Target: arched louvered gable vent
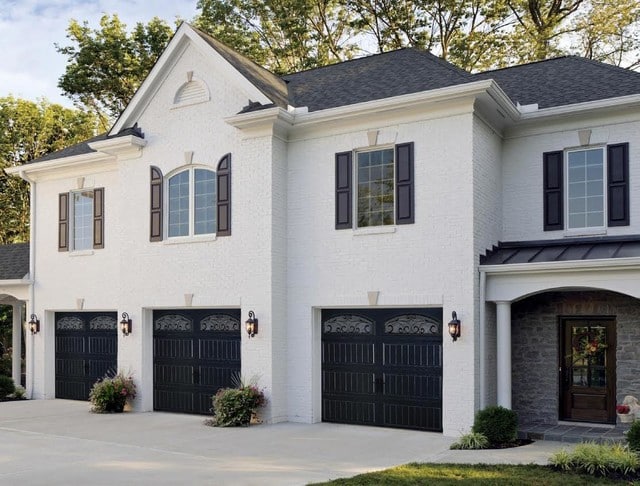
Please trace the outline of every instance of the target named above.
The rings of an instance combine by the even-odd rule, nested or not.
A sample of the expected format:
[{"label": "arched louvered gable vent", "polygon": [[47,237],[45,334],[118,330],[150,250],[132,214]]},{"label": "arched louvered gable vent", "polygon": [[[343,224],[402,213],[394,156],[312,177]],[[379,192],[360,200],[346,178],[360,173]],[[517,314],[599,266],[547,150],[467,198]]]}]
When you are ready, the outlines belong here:
[{"label": "arched louvered gable vent", "polygon": [[209,91],[205,83],[200,80],[191,78],[179,88],[174,97],[174,106],[187,105],[209,101]]}]

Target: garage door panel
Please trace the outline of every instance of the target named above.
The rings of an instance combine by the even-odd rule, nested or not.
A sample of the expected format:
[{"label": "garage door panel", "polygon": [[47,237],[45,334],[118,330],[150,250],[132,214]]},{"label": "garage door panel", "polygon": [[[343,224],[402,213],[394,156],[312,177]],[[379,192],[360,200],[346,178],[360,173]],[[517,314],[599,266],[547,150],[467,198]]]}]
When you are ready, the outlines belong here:
[{"label": "garage door panel", "polygon": [[324,421],[351,423],[441,431],[442,381],[442,309],[343,309],[326,310],[322,310],[322,417]]},{"label": "garage door panel", "polygon": [[336,365],[370,365],[374,364],[374,343],[369,343],[329,342],[323,342],[323,361],[330,362]]},{"label": "garage door panel", "polygon": [[376,425],[376,404],[372,402],[349,400],[339,400],[323,399],[323,418],[325,421],[363,425]]},{"label": "garage door panel", "polygon": [[211,407],[211,398],[219,388],[233,386],[232,376],[240,373],[240,311],[236,309],[175,309],[153,311],[154,371],[154,409],[190,413],[209,414]]},{"label": "garage door panel", "polygon": [[203,359],[219,361],[233,361],[240,360],[240,340],[220,339],[199,339],[199,355],[200,359]]},{"label": "garage door panel", "polygon": [[90,390],[94,383],[106,375],[117,371],[117,312],[55,312],[55,350],[56,398],[87,400]]},{"label": "garage door panel", "polygon": [[154,339],[154,354],[157,358],[174,359],[190,359],[194,357],[194,352],[193,341],[189,338],[180,337],[180,338],[159,338]]},{"label": "garage door panel", "polygon": [[96,355],[103,355],[112,356],[117,353],[117,339],[115,340],[111,337],[91,337],[91,335],[88,339],[89,354]]},{"label": "garage door panel", "polygon": [[82,354],[86,353],[85,348],[86,339],[82,336],[74,337],[76,336],[60,336],[56,338],[56,353],[59,355],[65,354],[72,355]]},{"label": "garage door panel", "polygon": [[154,372],[158,382],[168,385],[178,385],[182,384],[193,385],[193,366],[181,366],[170,364],[156,364],[154,367]]},{"label": "garage door panel", "polygon": [[441,344],[423,344],[401,343],[397,344],[383,343],[384,360],[384,364],[390,366],[428,367],[441,367]]},{"label": "garage door panel", "polygon": [[376,376],[372,373],[366,373],[335,370],[337,371],[327,371],[323,372],[323,389],[326,394],[338,394],[342,393],[349,394],[371,394],[375,393],[375,388],[374,381]]}]

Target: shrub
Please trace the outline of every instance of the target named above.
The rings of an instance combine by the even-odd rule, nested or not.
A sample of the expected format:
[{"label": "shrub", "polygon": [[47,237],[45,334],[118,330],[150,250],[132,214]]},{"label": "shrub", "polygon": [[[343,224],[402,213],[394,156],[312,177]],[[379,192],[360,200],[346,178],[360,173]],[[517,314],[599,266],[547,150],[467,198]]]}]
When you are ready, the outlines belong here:
[{"label": "shrub", "polygon": [[454,450],[458,449],[485,449],[489,446],[489,442],[487,438],[484,434],[480,433],[469,433],[462,436],[454,443],[449,448]]},{"label": "shrub", "polygon": [[15,391],[13,392],[13,396],[16,400],[17,399],[21,400],[26,398],[26,389],[19,385],[16,386],[15,387]]},{"label": "shrub", "polygon": [[0,375],[9,376],[12,374],[12,359],[10,353],[3,354],[5,355],[0,354]]},{"label": "shrub", "polygon": [[640,460],[637,455],[626,446],[619,444],[606,444],[585,443],[576,445],[574,452],[561,451],[553,455],[548,462],[557,469],[601,476],[627,475],[634,474],[640,469]]},{"label": "shrub", "polygon": [[92,411],[99,413],[112,412],[122,412],[125,404],[129,400],[135,398],[136,394],[136,388],[132,376],[120,372],[112,377],[106,376],[95,383],[90,392],[89,399],[92,404]]},{"label": "shrub", "polygon": [[485,435],[491,446],[498,446],[513,443],[517,437],[517,425],[518,421],[516,412],[499,406],[492,406],[479,411],[476,413],[472,432]]},{"label": "shrub", "polygon": [[9,395],[13,394],[15,391],[15,387],[14,382],[12,378],[8,376],[0,375],[0,399],[5,399]]},{"label": "shrub", "polygon": [[215,426],[225,427],[230,426],[245,426],[249,425],[252,414],[266,403],[266,399],[263,392],[255,385],[246,385],[242,384],[237,388],[224,388],[219,390],[213,398],[213,405],[214,417],[211,424]]},{"label": "shrub", "polygon": [[628,443],[629,449],[636,452],[640,452],[640,420],[636,419],[631,425],[630,429],[627,431],[626,436]]}]

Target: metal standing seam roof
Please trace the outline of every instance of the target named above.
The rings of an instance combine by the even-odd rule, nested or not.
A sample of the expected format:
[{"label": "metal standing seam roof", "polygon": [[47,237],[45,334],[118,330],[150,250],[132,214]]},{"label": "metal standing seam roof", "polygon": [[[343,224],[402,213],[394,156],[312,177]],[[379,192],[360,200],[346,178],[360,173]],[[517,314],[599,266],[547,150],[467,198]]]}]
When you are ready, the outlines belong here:
[{"label": "metal standing seam roof", "polygon": [[579,238],[560,240],[546,240],[515,242],[502,242],[495,246],[484,255],[480,256],[480,265],[495,265],[571,261],[609,259],[640,257],[640,234],[631,236],[592,238]]},{"label": "metal standing seam roof", "polygon": [[0,281],[5,280],[19,280],[24,278],[29,272],[29,243],[17,243],[19,244],[0,245]]}]

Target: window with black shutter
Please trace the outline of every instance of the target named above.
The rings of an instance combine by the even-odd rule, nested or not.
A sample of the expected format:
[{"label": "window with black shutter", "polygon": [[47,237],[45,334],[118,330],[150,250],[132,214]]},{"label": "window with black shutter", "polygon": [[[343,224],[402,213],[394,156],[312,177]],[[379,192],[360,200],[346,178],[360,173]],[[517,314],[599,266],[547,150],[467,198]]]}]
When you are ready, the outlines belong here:
[{"label": "window with black shutter", "polygon": [[58,225],[58,251],[78,251],[104,248],[104,188],[96,188],[94,189],[85,189],[59,194]]},{"label": "window with black shutter", "polygon": [[161,241],[163,238],[163,175],[159,168],[152,166],[150,169],[150,241]]},{"label": "window with black shutter", "polygon": [[[353,220],[355,216],[356,227],[360,228],[414,223],[414,143],[406,143],[390,147],[352,152],[337,153],[335,157],[336,229],[348,229],[354,227]],[[353,205],[354,199],[356,204],[354,210]]]},{"label": "window with black shutter", "polygon": [[231,236],[231,154],[227,153],[219,162],[217,168],[217,201],[216,205],[217,217],[217,236]]}]

